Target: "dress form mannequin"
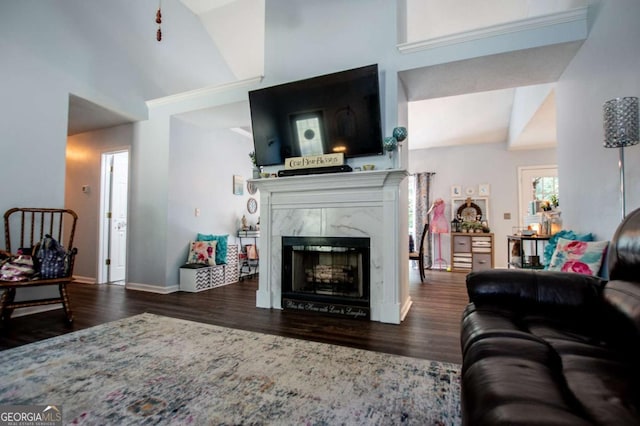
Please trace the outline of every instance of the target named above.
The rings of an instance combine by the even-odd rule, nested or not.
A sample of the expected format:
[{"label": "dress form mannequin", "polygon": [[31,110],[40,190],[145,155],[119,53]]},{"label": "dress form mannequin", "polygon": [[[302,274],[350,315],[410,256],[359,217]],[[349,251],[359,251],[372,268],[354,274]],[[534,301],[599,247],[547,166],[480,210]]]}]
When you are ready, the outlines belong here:
[{"label": "dress form mannequin", "polygon": [[442,258],[441,247],[441,233],[449,233],[449,223],[446,219],[444,214],[445,208],[445,204],[443,199],[439,198],[434,201],[427,214],[433,213],[430,225],[430,230],[435,236],[437,240],[437,248],[438,252],[433,264],[434,267],[439,264],[441,265],[439,269],[447,269],[447,262]]}]

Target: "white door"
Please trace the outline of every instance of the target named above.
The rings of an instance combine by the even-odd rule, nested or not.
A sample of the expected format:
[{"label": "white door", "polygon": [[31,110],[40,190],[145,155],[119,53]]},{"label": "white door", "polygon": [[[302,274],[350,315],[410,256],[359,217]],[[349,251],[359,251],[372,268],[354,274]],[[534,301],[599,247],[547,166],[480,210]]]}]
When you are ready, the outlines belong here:
[{"label": "white door", "polygon": [[128,151],[120,151],[103,154],[102,169],[102,178],[101,233],[98,283],[114,283],[123,284],[126,277],[127,217],[128,183]]},{"label": "white door", "polygon": [[127,219],[128,175],[128,152],[121,152],[113,155],[111,211],[110,257],[108,277],[109,282],[119,282],[125,280],[126,263]]},{"label": "white door", "polygon": [[519,175],[519,226],[524,226],[524,218],[529,215],[529,209],[531,201],[542,201],[549,200],[550,196],[558,193],[557,166],[552,165],[550,166],[541,166],[521,167],[518,169]]}]

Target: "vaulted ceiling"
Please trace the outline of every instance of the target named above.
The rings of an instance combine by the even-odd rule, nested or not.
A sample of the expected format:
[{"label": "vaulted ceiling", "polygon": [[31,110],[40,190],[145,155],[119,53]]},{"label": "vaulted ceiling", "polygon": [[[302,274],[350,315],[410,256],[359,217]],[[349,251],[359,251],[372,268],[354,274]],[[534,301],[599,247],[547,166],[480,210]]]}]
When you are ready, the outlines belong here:
[{"label": "vaulted ceiling", "polygon": [[[405,71],[399,75],[409,97],[409,127],[411,134],[409,149],[414,149],[475,143],[490,143],[510,141],[512,149],[555,146],[555,106],[553,85],[579,47],[581,43],[566,43],[548,47]],[[198,48],[214,52],[224,61],[223,78],[244,79],[262,74],[264,59],[264,16],[265,0],[178,0],[183,7],[176,17],[178,5],[171,6],[173,14],[164,13],[163,29],[166,38],[161,42],[128,42],[140,49],[162,49],[162,62],[157,64],[180,78],[182,86],[216,82],[209,74],[220,65],[205,63],[200,74],[194,67],[171,65],[181,58],[179,51],[185,44],[171,42],[183,25],[197,25],[208,37],[208,42],[199,38]],[[424,16],[437,17],[437,25],[421,27],[446,34],[448,27],[455,32],[468,31],[479,23],[485,26],[525,17],[543,11],[531,9],[544,3],[559,7],[569,8],[584,2],[577,0],[549,0],[537,3],[529,0],[490,0],[483,2],[481,8],[475,0],[464,0],[466,13],[460,13],[461,4],[436,0],[406,0],[408,9]],[[131,119],[72,95],[70,99],[69,134],[120,124]],[[127,16],[129,25],[116,27],[121,40],[138,40],[143,36],[153,39],[155,27],[147,22],[153,17],[158,3],[153,0],[136,1],[135,13],[145,16]],[[218,119],[210,120],[203,111],[182,116],[186,121],[224,127],[248,128],[250,124],[247,106],[234,105],[224,114],[217,108]],[[512,116],[519,99],[532,92],[536,92],[538,106],[515,138],[509,134]],[[407,38],[437,37],[443,34],[420,34],[420,27],[407,21]],[[133,12],[126,6],[120,12],[129,15]],[[125,6],[122,0],[114,0],[120,6]],[[158,97],[175,93],[160,93]],[[111,31],[107,26],[102,31]]]}]

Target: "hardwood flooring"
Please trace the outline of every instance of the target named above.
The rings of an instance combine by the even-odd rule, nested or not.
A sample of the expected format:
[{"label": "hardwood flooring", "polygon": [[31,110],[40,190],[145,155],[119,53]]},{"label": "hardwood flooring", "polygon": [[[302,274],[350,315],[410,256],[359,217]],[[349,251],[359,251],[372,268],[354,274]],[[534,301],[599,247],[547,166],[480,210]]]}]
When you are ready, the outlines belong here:
[{"label": "hardwood flooring", "polygon": [[417,269],[410,269],[410,293],[413,305],[406,318],[400,325],[340,318],[305,312],[260,309],[255,307],[255,293],[258,287],[257,278],[198,293],[179,292],[166,295],[127,290],[123,286],[74,284],[69,287],[71,304],[75,320],[71,326],[64,326],[62,310],[56,310],[25,316],[12,318],[9,324],[0,325],[0,349],[10,348],[145,312],[222,326],[352,347],[375,351],[439,361],[461,363],[459,339],[461,314],[467,302],[464,274],[427,270],[425,283],[420,282]]}]

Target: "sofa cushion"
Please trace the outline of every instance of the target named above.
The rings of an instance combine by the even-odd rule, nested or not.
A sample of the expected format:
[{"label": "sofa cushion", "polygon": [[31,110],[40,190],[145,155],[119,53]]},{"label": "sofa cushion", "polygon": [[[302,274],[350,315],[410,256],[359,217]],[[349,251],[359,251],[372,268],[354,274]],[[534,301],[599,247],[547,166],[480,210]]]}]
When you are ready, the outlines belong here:
[{"label": "sofa cushion", "polygon": [[594,276],[598,275],[608,245],[608,241],[594,241],[590,242],[569,240],[559,237],[557,245],[547,270],[554,271],[571,272]]},{"label": "sofa cushion", "polygon": [[515,315],[503,309],[494,308],[489,306],[476,307],[471,303],[465,312],[461,326],[461,337],[463,356],[471,345],[478,340],[493,337],[509,337],[529,340],[542,341],[527,331],[522,329],[517,323]]},{"label": "sofa cushion", "polygon": [[[552,424],[582,424],[581,413],[556,371],[544,364],[517,356],[496,356],[477,361],[464,372],[462,391],[465,411],[468,415],[465,419],[465,423],[470,425],[523,424],[515,420],[529,417],[530,424],[546,424],[538,420],[538,416],[554,420]],[[508,409],[515,404],[526,411],[520,412]],[[574,423],[569,422],[565,419],[571,419]]]},{"label": "sofa cushion", "polygon": [[589,418],[597,424],[608,425],[640,425],[640,385],[637,373],[632,364],[618,361],[614,359],[580,355],[561,354],[564,377],[568,387]]},{"label": "sofa cushion", "polygon": [[539,426],[543,425],[562,426],[593,426],[593,423],[582,418],[576,415],[564,408],[560,408],[545,402],[533,401],[518,401],[516,402],[505,402],[489,408],[483,412],[481,418],[473,422],[468,422],[467,425],[475,425],[511,426],[515,425],[522,426]]},{"label": "sofa cushion", "polygon": [[522,338],[513,334],[512,336],[503,336],[485,337],[476,341],[470,345],[464,356],[463,368],[463,372],[478,361],[492,357],[520,357],[549,366],[560,367],[559,359],[550,346],[541,341]]},{"label": "sofa cushion", "polygon": [[603,293],[604,302],[628,322],[635,330],[640,337],[640,286],[636,283],[618,280],[611,281],[607,284]]},{"label": "sofa cushion", "polygon": [[539,309],[548,309],[554,306],[563,310],[567,308],[577,308],[581,310],[588,310],[601,303],[600,294],[605,282],[596,277],[563,272],[524,270],[503,270],[494,269],[469,273],[466,278],[467,291],[472,302],[477,306],[487,303],[495,305],[499,304],[511,310],[532,308]]}]

